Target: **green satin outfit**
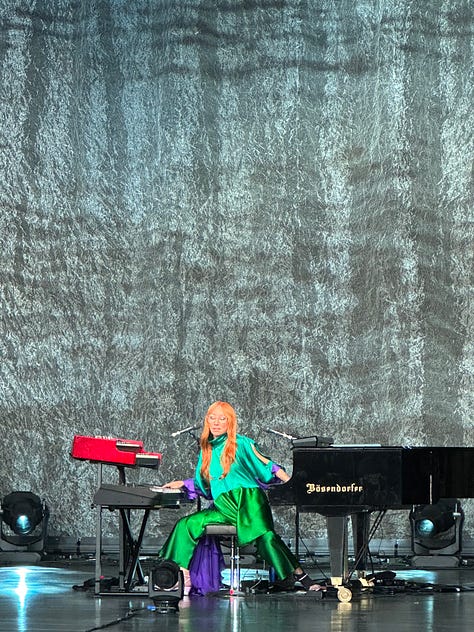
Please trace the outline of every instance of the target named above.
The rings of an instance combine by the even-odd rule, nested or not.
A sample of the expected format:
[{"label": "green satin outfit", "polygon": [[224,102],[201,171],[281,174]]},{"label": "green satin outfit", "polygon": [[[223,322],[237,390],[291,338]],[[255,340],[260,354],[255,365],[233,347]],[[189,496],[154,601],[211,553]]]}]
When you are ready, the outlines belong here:
[{"label": "green satin outfit", "polygon": [[160,553],[161,557],[172,560],[184,568],[188,568],[199,539],[203,536],[207,524],[230,524],[236,526],[240,546],[255,542],[258,554],[274,568],[278,577],[282,579],[290,575],[298,565],[297,559],[275,532],[271,510],[266,494],[259,486],[257,480],[268,484],[273,478],[272,470],[273,462],[263,463],[254,452],[254,441],[242,435],[237,435],[237,444],[236,457],[227,476],[221,479],[222,469],[220,458],[228,435],[223,435],[211,441],[212,451],[210,467],[210,490],[200,475],[201,455],[198,460],[195,475],[195,486],[208,496],[211,492],[213,500],[213,507],[185,516],[178,521]]}]

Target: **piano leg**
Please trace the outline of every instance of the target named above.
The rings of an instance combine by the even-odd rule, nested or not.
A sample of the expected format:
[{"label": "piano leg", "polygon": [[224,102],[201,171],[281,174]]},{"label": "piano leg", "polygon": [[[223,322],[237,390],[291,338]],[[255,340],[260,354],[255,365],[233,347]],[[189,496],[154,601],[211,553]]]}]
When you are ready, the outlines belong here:
[{"label": "piano leg", "polygon": [[[343,582],[349,579],[348,556],[348,526],[349,516],[330,516],[326,517],[330,560],[331,577],[341,577]],[[370,512],[362,512],[351,515],[355,562],[354,570],[361,572],[367,570],[370,517]]]},{"label": "piano leg", "polygon": [[369,528],[370,529],[370,512],[355,513],[351,516],[352,522],[354,549],[355,563],[354,570],[361,572],[367,570],[368,562]]},{"label": "piano leg", "polygon": [[348,515],[342,516],[327,516],[326,519],[328,540],[330,560],[330,565],[331,577],[336,578],[340,578],[340,584],[347,578],[348,572]]}]

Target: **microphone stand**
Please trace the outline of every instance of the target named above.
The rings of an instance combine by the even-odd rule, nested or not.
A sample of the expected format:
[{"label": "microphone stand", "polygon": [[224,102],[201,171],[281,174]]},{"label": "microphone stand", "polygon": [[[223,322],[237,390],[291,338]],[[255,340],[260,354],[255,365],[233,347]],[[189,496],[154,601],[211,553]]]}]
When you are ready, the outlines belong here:
[{"label": "microphone stand", "polygon": [[[171,434],[172,438],[176,438],[185,434],[189,434],[193,438],[196,443],[197,447],[197,452],[199,455],[200,445],[200,437],[196,436],[195,430],[199,428],[199,425],[194,425],[181,430]],[[201,497],[202,496],[198,495],[196,501],[196,510],[197,512],[201,510]]]},{"label": "microphone stand", "polygon": [[271,428],[266,428],[265,431],[272,434],[282,437],[290,441],[292,441],[297,439],[297,437],[275,430]]},{"label": "microphone stand", "polygon": [[[328,447],[334,443],[334,439],[331,437],[311,436],[307,437],[297,437],[269,428],[265,428],[266,432],[282,437],[290,441],[292,445],[292,448],[319,447]],[[296,505],[295,512],[295,555],[299,560],[300,521],[300,511]]]}]

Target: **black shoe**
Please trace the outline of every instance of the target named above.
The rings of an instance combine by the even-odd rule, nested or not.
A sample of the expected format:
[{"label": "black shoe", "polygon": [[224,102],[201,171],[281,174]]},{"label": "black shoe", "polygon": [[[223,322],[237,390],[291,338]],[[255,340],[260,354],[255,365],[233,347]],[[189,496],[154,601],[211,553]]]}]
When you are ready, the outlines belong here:
[{"label": "black shoe", "polygon": [[324,590],[324,586],[320,585],[318,581],[313,579],[305,573],[300,574],[293,574],[294,581],[298,583],[302,586],[305,591],[310,591],[315,592],[319,591]]},{"label": "black shoe", "polygon": [[286,578],[281,580],[276,579],[270,582],[268,593],[279,592],[289,592],[294,591],[294,579],[290,576]]}]

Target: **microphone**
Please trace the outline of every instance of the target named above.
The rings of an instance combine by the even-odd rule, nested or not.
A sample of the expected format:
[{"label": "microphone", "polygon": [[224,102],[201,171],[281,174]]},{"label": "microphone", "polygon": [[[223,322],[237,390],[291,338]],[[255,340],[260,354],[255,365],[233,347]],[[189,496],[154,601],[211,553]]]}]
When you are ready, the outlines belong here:
[{"label": "microphone", "polygon": [[180,435],[185,433],[190,432],[199,428],[201,426],[199,425],[194,425],[178,431],[171,433],[170,437],[176,437]]},{"label": "microphone", "polygon": [[282,437],[291,441],[295,439],[297,438],[293,436],[287,434],[270,428],[266,428],[265,431]]}]

